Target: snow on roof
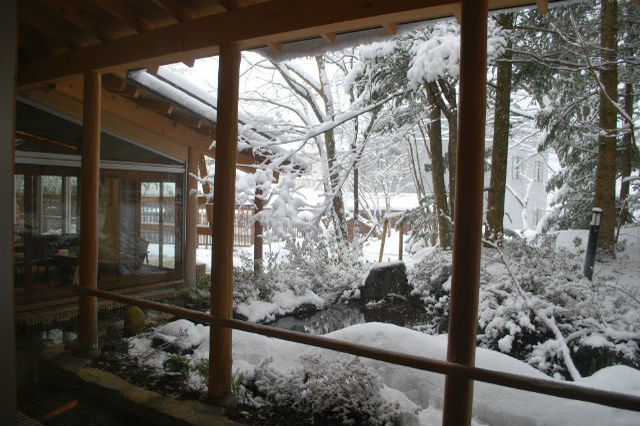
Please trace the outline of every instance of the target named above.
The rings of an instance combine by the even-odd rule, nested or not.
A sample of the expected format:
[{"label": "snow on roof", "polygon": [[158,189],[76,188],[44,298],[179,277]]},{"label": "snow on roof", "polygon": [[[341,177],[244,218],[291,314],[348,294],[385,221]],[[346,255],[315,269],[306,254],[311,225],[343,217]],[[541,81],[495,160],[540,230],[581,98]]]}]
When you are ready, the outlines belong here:
[{"label": "snow on roof", "polygon": [[[132,71],[128,73],[128,78],[134,82],[161,97],[184,108],[191,113],[207,120],[213,124],[217,124],[217,95],[197,86],[178,74],[172,71],[167,67],[160,67],[156,75],[150,73],[145,70]],[[260,149],[273,144],[273,138],[263,132],[259,132],[252,129],[251,118],[239,111],[239,123],[242,127],[239,137],[240,142],[239,149]],[[279,152],[281,148],[269,146],[268,150],[272,152]]]},{"label": "snow on roof", "polygon": [[[276,52],[272,49],[267,47],[253,50],[255,52],[267,58],[276,62],[280,62],[302,57],[308,57],[320,55],[324,53],[341,50],[363,44],[386,41],[390,40],[397,35],[403,34],[425,25],[425,21],[422,22],[399,24],[395,35],[390,35],[381,27],[371,29],[338,34],[332,44],[328,44],[324,39],[318,38],[293,42],[284,44],[281,52]],[[429,21],[429,23],[436,22],[439,20]],[[440,18],[447,20],[453,18]]]},{"label": "snow on roof", "polygon": [[207,98],[213,98],[213,103],[209,102],[202,97],[196,95],[189,89],[198,89],[183,79],[181,82],[174,78],[175,74],[168,70],[158,69],[158,76],[149,73],[145,70],[134,71],[128,72],[128,78],[138,84],[160,96],[170,101],[179,105],[185,109],[198,116],[206,119],[215,125],[217,121],[217,112],[215,106],[217,102],[215,97],[207,93]]},{"label": "snow on roof", "polygon": [[[322,38],[317,38],[284,43],[280,52],[275,52],[270,46],[252,50],[268,59],[278,62],[286,61],[298,58],[315,56],[361,45],[390,40],[395,37],[412,31],[417,28],[443,21],[454,19],[453,16],[403,24],[397,26],[396,34],[390,35],[384,29],[379,27],[370,29],[337,34],[333,43],[329,44]],[[519,6],[510,8],[503,8],[489,11],[489,16],[520,10],[531,9],[535,4],[532,0],[532,5]],[[579,2],[585,0],[558,0],[549,2],[548,8],[553,8]]]}]

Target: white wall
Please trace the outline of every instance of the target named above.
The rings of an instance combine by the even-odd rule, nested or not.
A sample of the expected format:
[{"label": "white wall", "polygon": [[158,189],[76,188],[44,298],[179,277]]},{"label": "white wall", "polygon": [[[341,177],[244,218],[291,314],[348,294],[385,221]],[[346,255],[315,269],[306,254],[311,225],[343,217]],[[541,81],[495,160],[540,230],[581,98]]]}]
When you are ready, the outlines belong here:
[{"label": "white wall", "polygon": [[[548,176],[546,155],[536,152],[528,145],[521,146],[514,149],[510,149],[507,167],[507,189],[505,193],[505,216],[503,222],[503,227],[514,229],[535,229],[542,220],[547,211],[547,195],[545,187]],[[523,217],[523,202],[526,207],[525,212],[527,217]]]}]

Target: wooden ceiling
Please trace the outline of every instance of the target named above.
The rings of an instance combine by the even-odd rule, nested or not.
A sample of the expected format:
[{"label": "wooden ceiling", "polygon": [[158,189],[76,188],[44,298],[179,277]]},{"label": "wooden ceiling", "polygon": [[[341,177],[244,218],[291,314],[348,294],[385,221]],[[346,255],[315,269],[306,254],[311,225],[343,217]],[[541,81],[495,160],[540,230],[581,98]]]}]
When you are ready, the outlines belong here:
[{"label": "wooden ceiling", "polygon": [[[115,40],[203,17],[221,13],[234,8],[261,2],[265,0],[19,0],[18,5],[19,37],[18,64],[27,64],[44,58],[57,56],[75,50],[103,44]],[[196,57],[182,56],[182,60],[190,66]],[[149,60],[146,67],[157,67],[158,63]]]},{"label": "wooden ceiling", "polygon": [[[284,43],[305,39],[321,37],[329,43],[335,39],[336,34],[379,27],[393,33],[398,24],[457,15],[461,4],[456,0],[181,0],[19,0],[18,5],[19,34],[18,85],[19,90],[77,76],[88,70],[114,73],[124,78],[128,69],[153,68],[161,64],[181,62],[191,65],[196,58],[216,55],[221,43],[234,42],[246,49],[268,46],[278,50]],[[490,9],[498,9],[536,4],[545,9],[549,0],[488,0]]]},{"label": "wooden ceiling", "polygon": [[[107,96],[103,96],[103,108],[123,119],[186,145],[211,153],[207,147],[215,137],[215,125],[127,81],[126,76],[130,69],[146,69],[153,73],[160,65],[179,62],[192,66],[196,58],[216,55],[222,43],[237,43],[243,50],[268,46],[275,50],[282,49],[284,43],[319,37],[332,44],[337,34],[380,27],[392,35],[399,24],[459,15],[460,3],[455,0],[144,0],[19,0],[18,5],[18,91],[28,97],[32,91],[59,93],[80,102],[82,96],[81,77],[85,71],[94,70],[103,72],[103,83]],[[492,10],[535,4],[542,11],[546,11],[548,0],[487,0]],[[262,160],[247,154],[240,155],[250,164]]]}]

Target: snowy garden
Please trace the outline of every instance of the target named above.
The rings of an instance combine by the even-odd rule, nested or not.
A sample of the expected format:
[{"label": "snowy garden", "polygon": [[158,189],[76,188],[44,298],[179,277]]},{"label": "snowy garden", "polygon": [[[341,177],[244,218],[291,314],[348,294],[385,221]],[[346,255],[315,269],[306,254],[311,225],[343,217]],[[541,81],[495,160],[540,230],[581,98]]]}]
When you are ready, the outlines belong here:
[{"label": "snowy garden", "polygon": [[[255,206],[258,197],[266,206],[252,218],[264,225],[264,253],[261,268],[254,269],[252,248],[236,248],[234,262],[234,317],[257,323],[285,327],[347,341],[442,360],[446,359],[455,209],[455,187],[459,61],[459,25],[451,20],[403,30],[391,41],[361,40],[363,46],[319,52],[315,56],[292,60],[266,50],[244,56],[240,145],[271,155],[254,173],[237,173],[236,203]],[[476,366],[640,396],[640,191],[637,136],[638,114],[640,5],[621,0],[618,15],[616,100],[599,95],[607,86],[608,47],[600,45],[598,21],[606,11],[592,1],[551,10],[546,16],[524,10],[490,18],[488,46],[489,59],[485,183],[484,244],[481,261]],[[441,424],[444,376],[234,330],[233,335],[233,392],[240,403],[238,419],[254,423],[295,424]],[[122,354],[146,372],[143,384],[158,388],[170,376],[177,394],[193,397],[206,390],[209,356],[209,326],[178,319],[127,339]],[[638,413],[475,382],[473,420],[475,425],[639,424]],[[397,264],[400,253],[406,272],[406,291],[370,301],[362,295],[370,271]],[[592,207],[603,208],[597,259],[591,281],[583,273]],[[211,281],[207,274],[194,286],[182,288],[179,304],[206,312],[209,308]],[[195,71],[174,65],[171,70],[213,92],[215,83],[206,78],[217,63],[196,63]],[[197,261],[211,269],[211,248],[199,247]],[[600,152],[606,143],[613,146],[613,158]],[[608,107],[613,110],[613,122],[602,121]]]},{"label": "snowy garden", "polygon": [[[632,394],[640,394],[640,360],[638,356],[640,292],[638,281],[640,252],[640,226],[628,226],[622,230],[617,258],[597,263],[593,282],[582,276],[586,231],[564,231],[506,241],[502,248],[485,248],[482,261],[477,363],[479,367],[543,378],[571,380],[583,385]],[[294,418],[297,422],[379,424],[440,424],[444,381],[443,376],[242,332],[233,331],[234,392],[245,408],[259,411],[277,424],[281,416]],[[300,308],[307,319],[313,310],[323,311],[333,305],[358,303],[359,292],[369,269],[380,267],[374,262],[365,260],[349,268],[342,268],[335,258],[299,253],[294,256],[282,245],[276,254],[297,260],[284,260],[262,277],[253,276],[247,268],[237,267],[235,313],[248,313],[251,321],[271,323],[277,318],[294,315]],[[411,299],[420,303],[429,321],[409,327],[373,322],[363,323],[363,316],[350,318],[350,324],[325,336],[442,360],[446,359],[446,328],[451,266],[450,252],[434,247],[420,247],[406,254]],[[477,382],[473,404],[475,424],[637,424],[636,413],[524,392]],[[206,389],[210,327],[179,319],[128,340],[128,355],[160,377],[168,371],[181,377],[184,392],[196,395]],[[189,298],[197,299],[198,291],[208,299],[207,285],[186,292]],[[238,249],[235,259],[241,266],[247,255]],[[210,251],[200,250],[203,259]]]}]

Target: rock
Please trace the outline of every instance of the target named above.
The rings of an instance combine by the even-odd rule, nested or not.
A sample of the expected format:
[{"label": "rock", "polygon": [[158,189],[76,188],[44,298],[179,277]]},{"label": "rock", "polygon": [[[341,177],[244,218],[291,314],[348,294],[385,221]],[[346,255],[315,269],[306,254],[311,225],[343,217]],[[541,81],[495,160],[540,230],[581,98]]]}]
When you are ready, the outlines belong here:
[{"label": "rock", "polygon": [[125,317],[123,330],[125,336],[133,336],[140,333],[145,330],[146,323],[146,319],[144,314],[142,310],[137,307],[133,306],[128,308]]},{"label": "rock", "polygon": [[406,268],[403,262],[396,262],[392,263],[382,264],[371,269],[363,287],[360,287],[361,301],[365,303],[382,299],[389,294],[396,294],[405,296],[409,295],[410,288],[407,282]]}]

